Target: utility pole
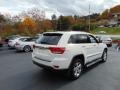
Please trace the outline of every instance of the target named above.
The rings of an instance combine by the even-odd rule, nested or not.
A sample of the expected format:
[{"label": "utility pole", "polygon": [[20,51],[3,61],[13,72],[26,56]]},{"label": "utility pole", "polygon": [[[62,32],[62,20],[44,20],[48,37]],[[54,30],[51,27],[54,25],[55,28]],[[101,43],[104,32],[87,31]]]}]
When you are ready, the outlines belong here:
[{"label": "utility pole", "polygon": [[91,24],[90,26],[91,22],[91,15],[90,17],[91,11],[91,6],[89,1],[89,31],[90,33]]}]

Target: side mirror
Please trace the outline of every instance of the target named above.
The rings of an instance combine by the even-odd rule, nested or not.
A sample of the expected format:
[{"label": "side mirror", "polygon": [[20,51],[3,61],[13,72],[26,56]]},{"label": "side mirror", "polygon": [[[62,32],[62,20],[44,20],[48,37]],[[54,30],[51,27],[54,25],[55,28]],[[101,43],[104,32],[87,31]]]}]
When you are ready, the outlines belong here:
[{"label": "side mirror", "polygon": [[102,43],[102,40],[99,39],[98,42],[101,43]]},{"label": "side mirror", "polygon": [[102,43],[102,39],[101,41],[100,37],[96,36],[96,38],[98,42],[98,43]]}]

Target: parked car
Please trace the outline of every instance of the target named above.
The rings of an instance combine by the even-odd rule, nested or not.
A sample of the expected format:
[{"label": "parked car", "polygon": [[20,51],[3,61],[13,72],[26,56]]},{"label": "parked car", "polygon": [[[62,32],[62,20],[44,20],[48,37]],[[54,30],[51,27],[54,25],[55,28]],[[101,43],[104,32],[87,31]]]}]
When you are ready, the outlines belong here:
[{"label": "parked car", "polygon": [[17,50],[22,51],[28,52],[32,50],[33,50],[33,44],[35,44],[36,38],[32,38],[28,37],[27,38],[23,38],[19,39],[20,40],[16,42],[15,47]]},{"label": "parked car", "polygon": [[38,34],[34,37],[37,41],[38,38],[42,36],[42,34]]},{"label": "parked car", "polygon": [[102,42],[104,43],[109,47],[113,46],[112,45],[112,40],[110,36],[104,36],[100,35],[102,36],[98,36],[101,41]]},{"label": "parked car", "polygon": [[20,36],[22,37],[14,37],[9,40],[8,45],[9,48],[15,48],[15,46],[16,42],[23,38],[28,38],[24,36]]},{"label": "parked car", "polygon": [[96,62],[101,61],[105,62],[107,59],[107,48],[106,44],[98,42],[98,41],[92,34],[84,32],[73,31],[69,31],[67,32],[49,32],[43,33],[42,37],[36,41],[35,45],[33,45],[33,54],[32,52],[33,63],[43,68],[49,68],[55,70],[65,70],[68,76],[72,79],[78,79],[83,71],[84,68],[89,66]]},{"label": "parked car", "polygon": [[11,35],[13,36],[9,36],[5,38],[5,42],[8,43],[10,41],[8,40],[14,39],[20,37],[20,35]]},{"label": "parked car", "polygon": [[0,47],[4,46],[3,45],[3,41],[1,37],[0,38]]}]

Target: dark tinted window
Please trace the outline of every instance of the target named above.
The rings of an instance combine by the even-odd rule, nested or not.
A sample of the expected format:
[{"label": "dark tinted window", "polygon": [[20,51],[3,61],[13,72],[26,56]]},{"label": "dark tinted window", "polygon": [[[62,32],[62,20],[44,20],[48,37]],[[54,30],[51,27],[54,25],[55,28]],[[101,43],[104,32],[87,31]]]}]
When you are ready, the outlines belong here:
[{"label": "dark tinted window", "polygon": [[41,44],[53,45],[57,45],[62,35],[63,34],[53,33],[45,33],[47,34],[42,34],[44,35],[40,37],[36,42],[36,43]]},{"label": "dark tinted window", "polygon": [[28,38],[24,41],[28,42],[35,41],[35,38]]},{"label": "dark tinted window", "polygon": [[25,39],[27,38],[21,38],[18,40],[23,41],[27,40]]},{"label": "dark tinted window", "polygon": [[94,37],[90,35],[89,34],[90,42],[93,43],[97,43],[97,39]]},{"label": "dark tinted window", "polygon": [[68,43],[78,44],[81,43],[89,43],[90,41],[87,35],[79,34],[74,34],[76,35],[72,35],[69,40]]},{"label": "dark tinted window", "polygon": [[14,36],[9,36],[8,38],[9,40],[13,40],[21,36],[17,35],[12,35]]},{"label": "dark tinted window", "polygon": [[35,39],[33,38],[21,38],[20,40],[24,42],[28,42],[35,41]]}]

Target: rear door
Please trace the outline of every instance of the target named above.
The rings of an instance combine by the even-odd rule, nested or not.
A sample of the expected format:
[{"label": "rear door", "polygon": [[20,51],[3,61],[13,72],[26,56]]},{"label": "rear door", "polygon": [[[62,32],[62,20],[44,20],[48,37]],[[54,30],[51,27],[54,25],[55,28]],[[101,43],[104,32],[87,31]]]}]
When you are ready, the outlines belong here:
[{"label": "rear door", "polygon": [[[91,43],[88,35],[86,34],[73,34],[70,38],[69,42],[67,43],[71,44],[73,44],[69,46],[74,47],[74,51],[71,52],[79,54],[78,53],[80,53],[80,54],[83,53],[84,54],[86,58],[86,62],[89,62],[95,58],[93,57],[92,56],[94,52],[93,49],[94,49],[94,45],[92,44]],[[81,52],[81,51],[82,51],[83,52]]]}]

